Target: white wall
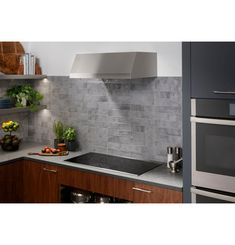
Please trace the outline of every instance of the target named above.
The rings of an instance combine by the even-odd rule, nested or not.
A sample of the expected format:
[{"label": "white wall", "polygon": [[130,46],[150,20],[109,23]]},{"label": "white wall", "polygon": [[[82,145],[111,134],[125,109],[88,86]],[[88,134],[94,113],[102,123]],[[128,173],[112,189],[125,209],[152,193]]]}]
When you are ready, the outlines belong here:
[{"label": "white wall", "polygon": [[30,42],[29,44],[25,43],[23,44],[27,51],[34,53],[39,58],[43,73],[48,75],[61,76],[68,76],[73,62],[74,57],[76,53],[97,52],[131,51],[156,51],[158,56],[158,76],[182,76],[182,65],[181,42]]},{"label": "white wall", "polygon": [[28,42],[21,42],[21,43],[23,47],[25,52],[29,52],[30,43]]}]

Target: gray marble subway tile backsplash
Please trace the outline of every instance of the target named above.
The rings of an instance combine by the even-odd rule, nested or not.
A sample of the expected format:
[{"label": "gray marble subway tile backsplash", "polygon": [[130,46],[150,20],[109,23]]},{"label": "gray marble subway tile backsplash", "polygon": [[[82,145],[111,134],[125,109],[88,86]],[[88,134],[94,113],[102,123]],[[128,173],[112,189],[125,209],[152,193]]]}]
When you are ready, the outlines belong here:
[{"label": "gray marble subway tile backsplash", "polygon": [[[25,123],[25,117],[19,116],[19,120],[23,120],[24,128],[22,135],[24,138],[45,144],[53,144],[54,137],[52,127],[54,120],[61,120],[66,124],[75,127],[78,132],[78,138],[80,149],[122,156],[148,160],[166,161],[166,148],[168,145],[177,146],[182,146],[182,120],[181,116],[182,110],[182,86],[181,77],[160,77],[155,79],[121,80],[108,81],[94,80],[68,79],[68,77],[56,77],[48,77],[47,81],[33,81],[34,87],[44,94],[44,103],[48,106],[48,110],[44,110],[33,114],[29,114],[29,119]],[[5,83],[1,87],[2,91],[10,85]]]}]

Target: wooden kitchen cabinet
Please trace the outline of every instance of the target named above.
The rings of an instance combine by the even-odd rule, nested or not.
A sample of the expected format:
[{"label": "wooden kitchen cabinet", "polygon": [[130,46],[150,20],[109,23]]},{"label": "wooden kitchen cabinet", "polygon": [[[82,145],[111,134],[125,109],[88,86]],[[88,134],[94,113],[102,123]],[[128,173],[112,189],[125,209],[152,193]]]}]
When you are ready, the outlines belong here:
[{"label": "wooden kitchen cabinet", "polygon": [[133,182],[113,177],[105,175],[88,172],[83,171],[72,168],[60,167],[58,180],[60,185],[77,188],[79,189],[97,193],[114,197],[127,200],[132,201],[133,197],[133,193],[132,189],[133,185]]},{"label": "wooden kitchen cabinet", "polygon": [[104,175],[94,174],[92,173],[90,177],[91,183],[91,189],[89,189],[93,192],[99,193],[105,195],[111,196],[115,196],[114,191],[115,186],[114,179],[113,177],[108,176]]},{"label": "wooden kitchen cabinet", "polygon": [[60,187],[64,186],[81,189],[87,191],[93,192],[125,200],[136,203],[182,203],[182,192],[150,185],[144,184],[130,180],[125,179],[92,172],[84,171],[69,167],[65,167],[29,160],[23,160],[19,161],[16,161],[2,165],[0,165],[0,203],[17,203],[21,202],[30,203],[55,203],[60,202]]},{"label": "wooden kitchen cabinet", "polygon": [[23,180],[22,176],[23,166],[23,161],[19,160],[11,163],[3,164],[5,165],[0,165],[0,203],[17,203],[22,201]]},{"label": "wooden kitchen cabinet", "polygon": [[90,190],[91,188],[90,178],[90,174],[87,172],[83,172],[76,169],[63,167],[59,167],[58,178],[58,180],[60,185],[72,187],[81,189],[86,190]]},{"label": "wooden kitchen cabinet", "polygon": [[182,203],[182,192],[177,191],[173,190],[145,184],[139,183],[135,183],[135,184],[133,188],[133,202],[136,203]]},{"label": "wooden kitchen cabinet", "polygon": [[24,178],[23,183],[23,201],[27,203],[54,203],[59,202],[59,187],[58,183],[57,178],[58,173],[57,166],[36,162],[28,160],[25,160],[23,168],[23,174]]},{"label": "wooden kitchen cabinet", "polygon": [[99,174],[82,171],[71,168],[60,167],[59,172],[58,181],[61,185],[80,189],[101,194],[106,195],[136,203],[182,203],[182,192],[160,187],[139,183],[132,181],[115,177]]},{"label": "wooden kitchen cabinet", "polygon": [[59,173],[59,177],[58,182],[59,180],[60,185],[68,186],[88,191],[99,193],[105,195],[113,196],[114,192],[114,179],[111,177],[88,172],[81,171],[76,169],[63,167],[60,167]]},{"label": "wooden kitchen cabinet", "polygon": [[118,198],[134,202],[135,203],[182,203],[182,192],[169,189],[150,185],[140,183],[127,180],[123,179],[115,178],[115,183],[114,196]]},{"label": "wooden kitchen cabinet", "polygon": [[114,180],[114,196],[117,198],[127,200],[129,201],[133,201],[133,192],[134,182],[128,180],[116,178]]}]

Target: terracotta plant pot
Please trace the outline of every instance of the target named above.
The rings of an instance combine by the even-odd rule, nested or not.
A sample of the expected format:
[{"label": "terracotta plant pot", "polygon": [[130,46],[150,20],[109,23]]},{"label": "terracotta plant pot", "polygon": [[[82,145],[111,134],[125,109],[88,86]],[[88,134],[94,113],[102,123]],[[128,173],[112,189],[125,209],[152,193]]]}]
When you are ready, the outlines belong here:
[{"label": "terracotta plant pot", "polygon": [[60,143],[64,143],[64,140],[54,139],[54,148],[58,148],[58,144]]}]

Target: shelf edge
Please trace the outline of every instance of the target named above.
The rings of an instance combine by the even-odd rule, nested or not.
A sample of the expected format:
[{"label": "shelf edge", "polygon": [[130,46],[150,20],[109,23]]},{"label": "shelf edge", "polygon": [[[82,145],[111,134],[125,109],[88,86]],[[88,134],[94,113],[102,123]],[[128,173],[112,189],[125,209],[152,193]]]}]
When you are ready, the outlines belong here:
[{"label": "shelf edge", "polygon": [[[5,115],[19,113],[26,113],[30,112],[29,107],[20,108],[14,107],[12,108],[4,109],[0,109],[0,115]],[[38,111],[41,110],[45,109],[48,107],[45,105],[40,105]]]},{"label": "shelf edge", "polygon": [[42,79],[47,78],[47,75],[0,75],[0,80],[38,80]]}]

